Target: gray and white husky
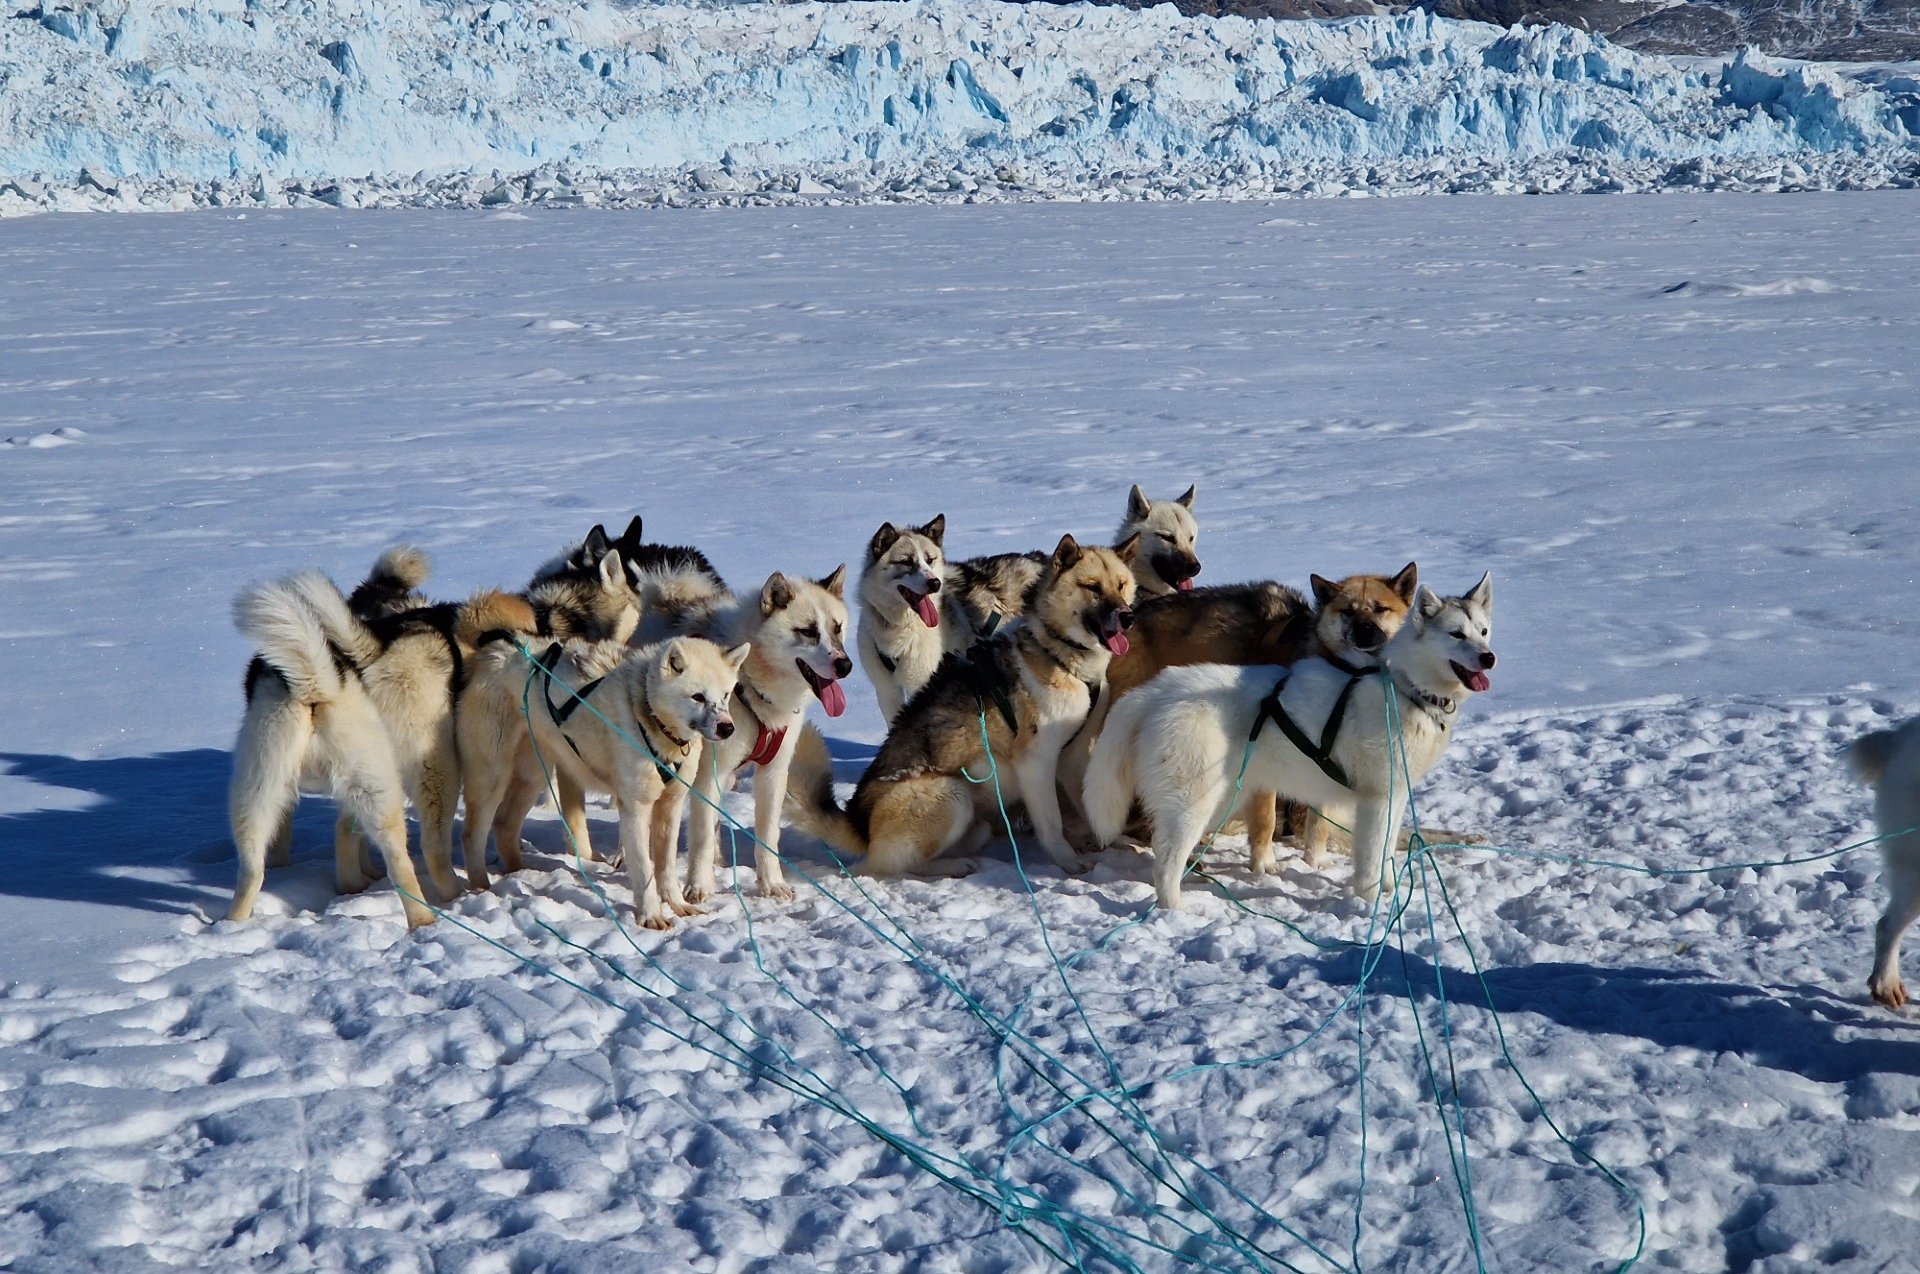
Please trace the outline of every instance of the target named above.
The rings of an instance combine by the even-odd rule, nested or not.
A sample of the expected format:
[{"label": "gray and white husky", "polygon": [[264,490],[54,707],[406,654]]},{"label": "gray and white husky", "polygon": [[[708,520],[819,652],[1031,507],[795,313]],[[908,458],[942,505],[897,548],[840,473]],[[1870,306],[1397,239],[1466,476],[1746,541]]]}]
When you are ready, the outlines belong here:
[{"label": "gray and white husky", "polygon": [[892,522],[883,523],[870,540],[859,584],[858,647],[862,666],[875,688],[884,717],[891,723],[909,698],[931,678],[947,649],[946,638],[955,625],[943,625],[946,598],[943,592],[947,567],[943,544],[946,517],[939,515],[919,527],[896,528]]},{"label": "gray and white husky", "polygon": [[1151,821],[1157,900],[1167,909],[1181,906],[1180,880],[1202,837],[1233,813],[1234,783],[1249,736],[1254,738],[1240,793],[1269,792],[1352,818],[1354,846],[1352,890],[1361,899],[1374,899],[1387,877],[1385,847],[1396,844],[1408,792],[1439,760],[1465,698],[1489,689],[1491,584],[1486,576],[1466,595],[1442,599],[1421,585],[1404,626],[1379,650],[1386,674],[1349,675],[1323,659],[1306,659],[1289,669],[1201,664],[1163,671],[1117,704],[1096,745],[1085,783],[1086,813],[1100,843],[1115,843],[1136,799]]},{"label": "gray and white husky", "polygon": [[1876,823],[1880,834],[1889,838],[1881,842],[1883,874],[1890,900],[1876,927],[1875,956],[1868,984],[1873,1000],[1896,1009],[1907,1003],[1908,995],[1899,970],[1901,936],[1920,916],[1920,831],[1912,831],[1920,822],[1920,717],[1892,730],[1871,733],[1854,742],[1846,757],[1856,776],[1875,788]]},{"label": "gray and white husky", "polygon": [[[1196,551],[1198,528],[1192,511],[1197,488],[1193,486],[1172,500],[1150,500],[1137,484],[1129,491],[1126,512],[1112,542],[1117,547],[1139,536],[1138,547],[1130,562],[1139,602],[1171,592],[1189,590],[1201,567]],[[1024,612],[1046,568],[1049,554],[1036,551],[993,555],[950,563],[945,588],[950,613],[961,622],[949,630],[948,650],[964,651],[995,613],[1003,623]]]}]

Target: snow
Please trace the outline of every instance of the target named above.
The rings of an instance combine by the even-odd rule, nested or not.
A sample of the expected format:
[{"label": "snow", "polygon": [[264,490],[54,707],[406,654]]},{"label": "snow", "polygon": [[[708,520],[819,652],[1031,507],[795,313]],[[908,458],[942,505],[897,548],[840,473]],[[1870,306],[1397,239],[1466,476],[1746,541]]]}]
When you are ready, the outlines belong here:
[{"label": "snow", "polygon": [[[1418,800],[1424,822],[1531,851],[1670,865],[1731,864],[1819,852],[1870,834],[1869,801],[1836,763],[1853,736],[1920,708],[1910,680],[1920,520],[1912,494],[1920,195],[1749,197],[742,209],[661,213],[248,211],[147,218],[33,218],[0,224],[0,437],[68,442],[0,450],[4,768],[0,783],[0,1262],[23,1268],[1047,1268],[1040,1249],[853,1123],[764,1077],[805,1067],[881,1126],[1221,1268],[1353,1266],[1382,1269],[1471,1268],[1472,1250],[1413,1020],[1437,1049],[1444,988],[1475,1196],[1490,1269],[1614,1269],[1635,1248],[1635,1205],[1561,1144],[1506,1064],[1462,941],[1418,902],[1352,1009],[1362,964],[1194,885],[1185,914],[1150,916],[1146,857],[1113,851],[1083,880],[1036,867],[1031,903],[1004,841],[965,880],[851,886],[797,835],[798,901],[727,898],[667,935],[620,932],[595,889],[625,895],[615,872],[574,873],[555,821],[534,821],[532,868],[409,936],[390,891],[331,897],[329,807],[310,800],[254,924],[216,923],[233,880],[223,796],[246,650],[226,617],[240,584],[314,563],[350,582],[396,538],[431,551],[439,596],[521,581],[559,542],[641,511],[653,536],[698,544],[737,582],[855,560],[878,522],[947,513],[955,551],[986,552],[1111,531],[1131,481],[1164,495],[1197,481],[1204,582],[1421,565],[1423,579],[1454,590],[1493,570],[1498,671]],[[1916,1247],[1911,1150],[1920,1097],[1912,1019],[1864,1000],[1878,868],[1871,850],[1803,866],[1664,878],[1468,850],[1437,855],[1523,1075],[1572,1142],[1616,1171],[1646,1206],[1646,1269],[1898,1268]],[[1188,1236],[1211,1226],[1154,1184],[1078,1109],[1018,1134],[1109,1075],[1040,941],[1069,956],[1072,989],[1143,1119],[1213,1212],[1278,1259]],[[1236,896],[1324,941],[1362,938],[1370,917],[1344,895],[1345,864],[1253,880],[1234,836],[1210,856]],[[1065,1061],[1030,1073],[932,969]],[[832,731],[849,780],[882,730],[860,690]],[[685,1012],[722,1026],[765,1068],[758,1079],[700,1049],[729,1050]],[[879,939],[877,902],[926,948],[921,964]],[[1366,1022],[1366,1191],[1361,1197],[1358,1019]],[[1155,1145],[1122,1111],[1090,1107],[1149,1159]],[[1115,1240],[1145,1270],[1172,1267],[1164,1252]],[[547,979],[453,920],[585,987]]]},{"label": "snow", "polygon": [[896,3],[621,7],[556,2],[363,5],[343,0],[257,0],[179,7],[109,3],[28,10],[0,23],[0,211],[324,202],[339,206],[407,204],[620,203],[1229,195],[1362,191],[1868,187],[1913,184],[1920,101],[1909,78],[1739,54],[1720,63],[1641,56],[1565,26],[1506,30],[1414,13],[1326,22],[1184,18],[1173,9],[915,1]]}]

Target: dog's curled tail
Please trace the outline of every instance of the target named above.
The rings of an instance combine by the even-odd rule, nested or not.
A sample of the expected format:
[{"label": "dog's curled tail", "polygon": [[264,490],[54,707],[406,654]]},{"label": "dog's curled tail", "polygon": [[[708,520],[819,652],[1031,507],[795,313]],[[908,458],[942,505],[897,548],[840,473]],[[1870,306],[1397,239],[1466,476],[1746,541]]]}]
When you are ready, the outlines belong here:
[{"label": "dog's curled tail", "polygon": [[812,724],[802,725],[795,747],[787,791],[786,812],[791,824],[842,854],[864,858],[868,851],[867,838],[861,833],[845,810],[840,807],[834,793],[832,760],[824,738]]},{"label": "dog's curled tail", "polygon": [[474,650],[488,640],[522,637],[530,641],[538,634],[538,617],[527,597],[495,590],[487,590],[476,594],[458,610],[455,621],[455,640],[466,649]]},{"label": "dog's curled tail", "polygon": [[1150,695],[1134,694],[1123,698],[1115,704],[1098,738],[1085,776],[1083,796],[1089,824],[1098,844],[1108,846],[1114,844],[1124,832],[1134,800],[1136,783],[1133,763],[1134,739]]},{"label": "dog's curled tail", "polygon": [[380,653],[379,643],[349,611],[335,584],[319,571],[306,571],[277,581],[244,589],[234,603],[234,619],[241,633],[253,641],[260,659],[282,676],[294,698],[307,703],[329,702],[341,694],[345,677],[371,663]]},{"label": "dog's curled tail", "polygon": [[1875,732],[1862,736],[1849,747],[1845,756],[1848,767],[1858,779],[1870,786],[1877,787],[1897,748],[1902,732],[1898,729]]},{"label": "dog's curled tail", "polygon": [[430,562],[426,554],[417,547],[402,544],[392,546],[383,551],[368,575],[354,590],[347,600],[348,609],[357,616],[372,618],[393,614],[429,604],[417,591],[430,575]]}]

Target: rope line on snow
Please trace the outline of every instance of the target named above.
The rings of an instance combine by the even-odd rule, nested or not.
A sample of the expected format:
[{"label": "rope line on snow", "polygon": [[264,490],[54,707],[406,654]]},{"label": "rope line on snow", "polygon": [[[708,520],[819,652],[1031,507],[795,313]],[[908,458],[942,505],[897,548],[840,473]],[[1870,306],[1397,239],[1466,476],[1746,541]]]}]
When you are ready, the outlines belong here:
[{"label": "rope line on snow", "polygon": [[[1630,1184],[1562,1131],[1515,1058],[1477,953],[1466,932],[1435,853],[1467,849],[1517,859],[1623,870],[1659,879],[1811,863],[1919,831],[1919,826],[1860,840],[1831,851],[1782,859],[1676,868],[1489,845],[1426,841],[1408,782],[1405,794],[1410,846],[1402,867],[1392,845],[1383,847],[1365,934],[1360,940],[1319,938],[1286,918],[1251,907],[1200,862],[1238,808],[1255,741],[1245,747],[1223,815],[1185,868],[1247,914],[1278,923],[1318,950],[1358,952],[1361,962],[1352,987],[1305,1035],[1284,1049],[1262,1056],[1194,1064],[1130,1084],[1099,1035],[1067,971],[1152,915],[1152,904],[1063,960],[1055,946],[1015,834],[982,710],[979,723],[989,773],[968,782],[990,784],[1047,959],[1107,1077],[1102,1086],[1018,1026],[1045,979],[1035,981],[1009,1015],[988,1010],[860,881],[829,846],[825,850],[839,874],[893,933],[765,844],[751,828],[614,723],[516,641],[515,648],[530,667],[520,703],[532,736],[530,691],[542,671],[629,746],[713,809],[726,822],[733,892],[746,918],[748,946],[757,972],[881,1078],[899,1097],[913,1136],[884,1125],[716,992],[684,983],[643,947],[622,922],[563,818],[572,865],[624,940],[673,990],[650,986],[612,958],[574,941],[537,916],[529,917],[540,930],[653,999],[663,1000],[693,1025],[682,1030],[513,948],[420,897],[412,899],[521,964],[653,1027],[718,1061],[848,1120],[957,1193],[987,1209],[1065,1267],[1086,1271],[1089,1258],[1135,1274],[1145,1272],[1118,1244],[1134,1243],[1190,1266],[1224,1271],[1192,1245],[1250,1269],[1301,1269],[1213,1210],[1179,1165],[1183,1162],[1337,1271],[1358,1273],[1368,1184],[1369,1115],[1366,992],[1390,944],[1397,949],[1421,1063],[1439,1117],[1476,1271],[1487,1270],[1455,1047],[1455,1026],[1440,959],[1442,910],[1465,951],[1502,1058],[1556,1138],[1635,1205],[1637,1240],[1614,1274],[1626,1274],[1644,1255],[1648,1234],[1644,1203]],[[950,993],[995,1041],[994,1078],[1006,1114],[1019,1121],[1005,1072],[1009,1054],[1062,1103],[1021,1122],[987,1168],[965,1153],[935,1149],[909,1089],[878,1055],[805,1001],[768,963],[739,883],[739,833],[789,865],[806,884]],[[1359,1154],[1346,1265],[1192,1156],[1172,1147],[1147,1118],[1137,1099],[1152,1085],[1280,1061],[1306,1047],[1350,1009],[1355,1020]],[[1010,1177],[1012,1158],[1027,1143],[1104,1182],[1136,1209],[1135,1221],[1169,1221],[1187,1236],[1178,1247],[1052,1200],[1038,1187]],[[1069,1114],[1086,1119],[1153,1183],[1211,1231],[1128,1187],[1113,1174],[1041,1135]],[[1404,924],[1417,891],[1431,941],[1437,1023],[1432,1046],[1417,998]],[[1394,749],[1389,768],[1389,809],[1401,777],[1411,778],[1394,686],[1383,686]],[[1103,1105],[1147,1138],[1139,1148],[1092,1109]],[[555,776],[537,742],[533,746],[551,799],[560,805]],[[715,1021],[680,1001],[697,993],[720,1005]],[[722,1029],[731,1021],[773,1057]],[[730,1051],[702,1042],[703,1031]]]}]

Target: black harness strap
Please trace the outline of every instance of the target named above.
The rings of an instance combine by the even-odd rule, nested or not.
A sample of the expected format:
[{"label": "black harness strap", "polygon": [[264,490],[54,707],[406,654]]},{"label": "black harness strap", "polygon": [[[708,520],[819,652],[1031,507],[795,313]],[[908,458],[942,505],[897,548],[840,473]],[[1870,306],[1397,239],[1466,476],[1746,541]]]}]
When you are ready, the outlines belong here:
[{"label": "black harness strap", "polygon": [[892,675],[896,670],[896,661],[888,657],[886,653],[878,647],[877,642],[875,646],[876,655],[886,672]]},{"label": "black harness strap", "polygon": [[[552,700],[549,686],[542,686],[543,700],[548,708],[550,716],[562,737],[574,754],[584,762],[584,758],[578,747],[564,729],[564,724],[587,695],[600,684],[601,678],[596,678],[573,692],[564,705],[556,706]],[[549,682],[556,680],[554,673],[562,653],[562,646],[554,642],[537,662],[539,666],[546,674]]]},{"label": "black harness strap", "polygon": [[1353,786],[1345,770],[1331,755],[1352,694],[1357,685],[1373,672],[1353,669],[1343,664],[1350,677],[1336,700],[1323,729],[1321,739],[1316,743],[1289,717],[1279,699],[1289,677],[1284,674],[1269,693],[1261,700],[1249,737],[1250,743],[1259,736],[1266,722],[1271,719],[1293,746],[1315,763],[1334,783],[1351,792]]},{"label": "black harness strap", "polygon": [[[574,754],[584,762],[584,756],[564,728],[565,723],[582,702],[606,679],[600,676],[574,690],[563,705],[555,705],[547,688],[543,686],[543,696],[550,714],[562,737]],[[550,681],[556,680],[554,673],[562,653],[561,645],[554,642],[537,662]],[[649,757],[662,778],[670,784],[676,774],[658,754]],[[675,738],[655,719],[661,733],[671,741]],[[686,744],[680,742],[681,751],[685,750]],[[653,716],[649,707],[646,715]],[[646,726],[642,723],[643,734]]]}]

